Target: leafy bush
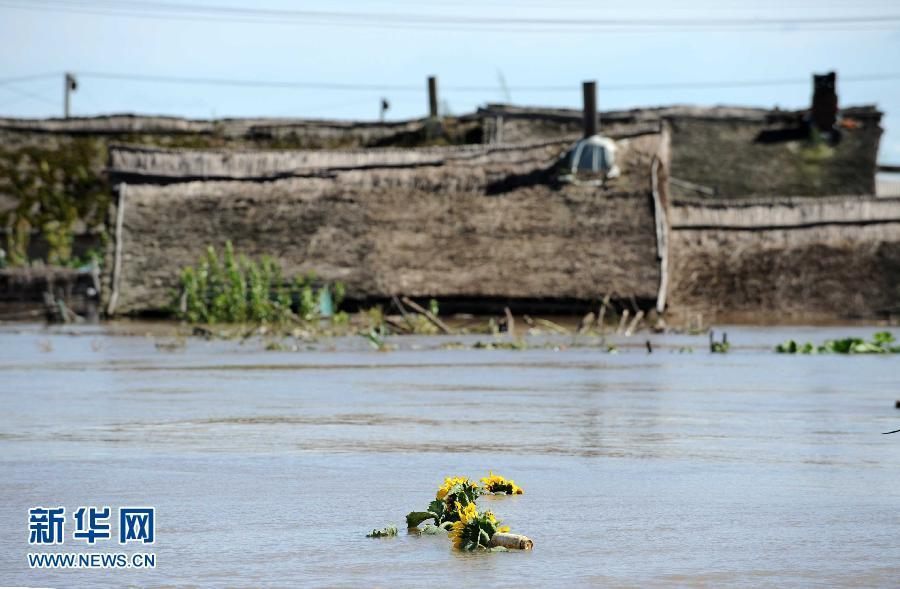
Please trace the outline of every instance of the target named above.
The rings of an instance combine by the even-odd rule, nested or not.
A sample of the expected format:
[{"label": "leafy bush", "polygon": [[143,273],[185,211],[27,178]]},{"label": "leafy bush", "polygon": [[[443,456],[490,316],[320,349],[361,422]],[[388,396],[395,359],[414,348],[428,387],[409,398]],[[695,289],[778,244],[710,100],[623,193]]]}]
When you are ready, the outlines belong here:
[{"label": "leafy bush", "polygon": [[[195,266],[187,267],[182,271],[179,316],[192,323],[240,323],[247,322],[270,323],[282,323],[289,319],[311,320],[318,316],[319,300],[328,285],[316,289],[313,285],[315,277],[311,275],[296,278],[289,283],[285,281],[280,265],[270,257],[264,256],[258,262],[241,255],[236,257],[232,244],[228,241],[221,259],[213,246],[208,247],[206,254]],[[338,283],[334,285],[335,292],[344,293],[344,287]]]}]

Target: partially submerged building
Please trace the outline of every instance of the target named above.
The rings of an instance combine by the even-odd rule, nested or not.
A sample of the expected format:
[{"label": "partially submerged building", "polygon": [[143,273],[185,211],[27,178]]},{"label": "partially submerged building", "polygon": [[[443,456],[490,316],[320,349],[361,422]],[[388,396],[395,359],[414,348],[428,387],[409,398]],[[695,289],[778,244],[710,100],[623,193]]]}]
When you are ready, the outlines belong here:
[{"label": "partially submerged building", "polygon": [[[385,123],[279,120],[186,121],[179,119],[127,117],[63,121],[0,121],[5,150],[89,144],[105,156],[107,195],[115,188],[115,206],[109,218],[104,297],[111,313],[139,313],[169,308],[177,294],[179,270],[197,260],[206,247],[230,241],[246,255],[274,255],[289,275],[314,272],[324,280],[343,280],[352,298],[375,301],[397,294],[437,298],[473,308],[583,308],[606,296],[645,308],[662,310],[675,323],[738,320],[800,321],[890,317],[900,313],[900,200],[874,196],[881,113],[874,107],[840,108],[826,94],[806,110],[791,111],[725,107],[670,107],[601,113],[601,138],[577,143],[585,134],[585,111],[491,105],[461,117]],[[598,179],[579,177],[582,159],[603,172]],[[600,160],[613,153],[615,171]]]},{"label": "partially submerged building", "polygon": [[290,276],[312,272],[325,281],[343,281],[350,299],[384,299],[396,295],[438,298],[458,304],[498,301],[593,301],[603,289],[656,305],[661,276],[650,170],[663,148],[660,134],[646,134],[620,143],[621,175],[601,186],[560,182],[559,160],[571,144],[560,140],[508,145],[337,151],[243,152],[166,150],[126,147],[111,150],[111,174],[130,180],[120,185],[110,268],[120,269],[109,276],[113,312],[131,312],[168,307],[178,286],[178,268],[194,263],[207,246],[232,241],[236,249],[251,256],[273,255]]}]

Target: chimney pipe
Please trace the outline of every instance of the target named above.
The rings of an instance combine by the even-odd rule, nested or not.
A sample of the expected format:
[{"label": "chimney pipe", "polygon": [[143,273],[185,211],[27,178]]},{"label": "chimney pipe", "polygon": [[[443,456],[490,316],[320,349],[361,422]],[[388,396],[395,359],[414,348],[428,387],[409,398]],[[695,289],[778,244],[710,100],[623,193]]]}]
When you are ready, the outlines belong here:
[{"label": "chimney pipe", "polygon": [[838,98],[836,90],[836,72],[830,72],[823,75],[813,74],[813,92],[811,108],[811,118],[814,125],[822,132],[828,132],[832,130],[837,121],[838,107]]},{"label": "chimney pipe", "polygon": [[583,84],[583,100],[584,122],[584,137],[586,138],[597,134],[598,130],[597,101],[596,103],[596,81],[585,81]]},{"label": "chimney pipe", "polygon": [[438,107],[437,84],[437,80],[436,76],[429,76],[427,80],[429,103],[429,118],[438,118]]}]

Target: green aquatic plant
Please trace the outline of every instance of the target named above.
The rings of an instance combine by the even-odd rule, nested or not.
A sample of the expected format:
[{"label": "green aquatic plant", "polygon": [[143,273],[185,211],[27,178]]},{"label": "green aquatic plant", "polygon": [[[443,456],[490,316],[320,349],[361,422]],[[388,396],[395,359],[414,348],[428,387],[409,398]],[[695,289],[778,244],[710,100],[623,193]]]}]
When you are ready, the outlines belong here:
[{"label": "green aquatic plant", "polygon": [[475,349],[500,350],[525,350],[528,346],[526,342],[522,339],[518,339],[513,341],[501,341],[485,342],[477,341],[471,346]]},{"label": "green aquatic plant", "polygon": [[715,338],[714,332],[711,330],[709,334],[709,338],[710,352],[722,354],[728,353],[730,349],[730,344],[728,341],[727,333],[723,333],[722,340],[718,342]]},{"label": "green aquatic plant", "polygon": [[897,342],[890,332],[876,332],[869,341],[856,337],[850,337],[834,340],[826,340],[823,345],[816,346],[811,342],[799,343],[791,339],[774,347],[777,353],[792,354],[877,354],[900,353],[900,345],[893,345]]},{"label": "green aquatic plant", "polygon": [[371,328],[369,331],[361,333],[360,335],[367,339],[372,348],[380,352],[391,351],[391,346],[387,343],[386,338],[387,332],[384,326],[380,324],[380,326]]}]

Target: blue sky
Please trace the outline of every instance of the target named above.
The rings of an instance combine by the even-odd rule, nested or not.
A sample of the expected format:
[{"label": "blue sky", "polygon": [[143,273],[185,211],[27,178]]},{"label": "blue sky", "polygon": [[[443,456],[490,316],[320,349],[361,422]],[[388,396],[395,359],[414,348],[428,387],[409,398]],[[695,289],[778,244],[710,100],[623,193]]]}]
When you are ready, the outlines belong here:
[{"label": "blue sky", "polygon": [[[504,77],[514,104],[580,106],[580,81],[596,78],[601,109],[682,103],[804,107],[810,102],[812,72],[838,71],[840,104],[876,104],[887,113],[880,160],[900,164],[900,75],[889,80],[852,82],[843,78],[873,74],[900,74],[900,20],[884,19],[883,24],[809,29],[777,24],[756,32],[720,26],[715,31],[550,31],[468,30],[463,26],[373,26],[296,19],[182,20],[108,8],[115,0],[0,0],[0,79],[70,70],[79,74],[80,88],[73,96],[73,115],[121,112],[182,115],[187,117],[268,116],[375,119],[382,95],[392,102],[389,118],[408,118],[426,114],[425,76],[438,75],[442,98],[454,114],[469,111],[481,104],[506,100],[498,78]],[[425,5],[414,0],[348,0],[330,3],[275,0],[242,3],[231,0],[180,0],[180,4],[254,8],[477,18],[592,19],[817,18],[900,15],[900,6],[888,0],[841,1],[831,0],[685,1],[640,0],[628,3],[520,0],[436,0]],[[412,86],[412,91],[354,91],[299,88],[265,88],[153,83],[90,77],[89,72],[162,76]],[[0,116],[57,116],[61,113],[62,75],[0,86]],[[747,87],[605,90],[604,86],[666,83],[777,80],[787,79],[802,83]],[[523,86],[571,86],[561,91],[523,90]],[[478,92],[453,90],[461,86],[483,86]],[[72,12],[86,8],[93,14]]]}]

